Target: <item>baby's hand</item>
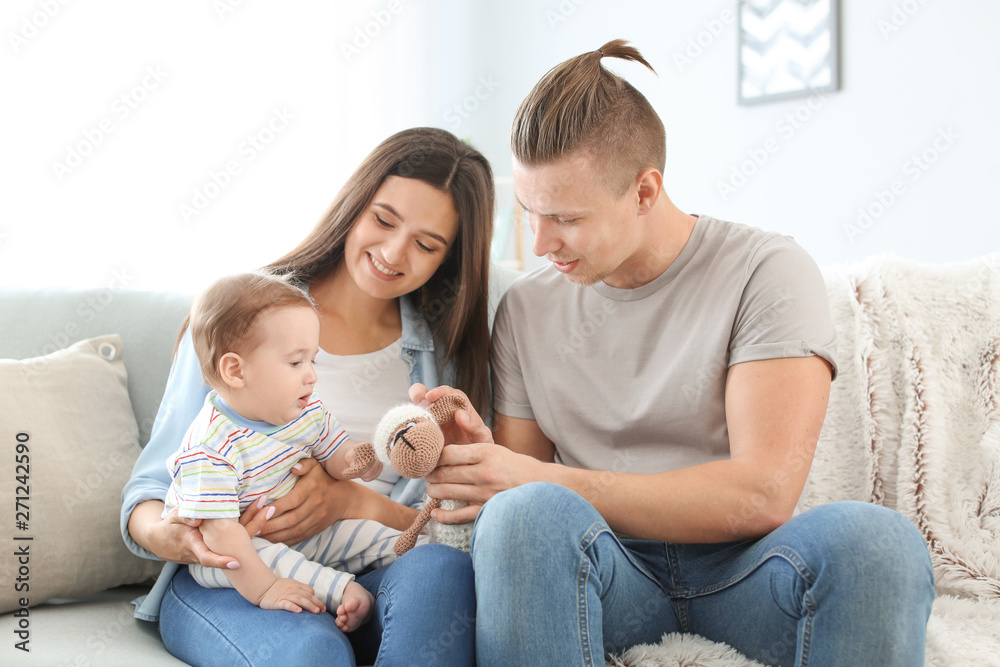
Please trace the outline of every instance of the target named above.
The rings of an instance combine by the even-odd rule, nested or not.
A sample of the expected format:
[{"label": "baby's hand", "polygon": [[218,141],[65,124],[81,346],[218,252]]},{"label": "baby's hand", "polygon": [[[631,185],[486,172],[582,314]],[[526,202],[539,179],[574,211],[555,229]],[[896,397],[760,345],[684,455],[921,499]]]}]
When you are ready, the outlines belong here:
[{"label": "baby's hand", "polygon": [[353,444],[352,449],[345,453],[344,461],[349,466],[343,473],[346,479],[360,478],[367,483],[379,477],[383,470],[383,465],[374,454],[374,449],[370,443]]},{"label": "baby's hand", "polygon": [[284,610],[299,613],[304,609],[313,613],[323,613],[326,609],[325,604],[316,597],[314,590],[311,586],[288,578],[278,578],[263,595],[258,606],[262,609],[275,610]]}]

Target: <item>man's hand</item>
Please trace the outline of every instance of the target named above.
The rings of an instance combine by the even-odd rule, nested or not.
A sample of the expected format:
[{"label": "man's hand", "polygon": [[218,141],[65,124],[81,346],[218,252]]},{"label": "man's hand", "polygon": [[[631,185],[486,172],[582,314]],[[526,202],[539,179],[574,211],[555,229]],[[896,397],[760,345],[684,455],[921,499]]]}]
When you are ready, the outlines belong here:
[{"label": "man's hand", "polygon": [[[331,478],[315,459],[308,458],[300,460],[292,469],[299,477],[293,489],[269,506],[275,510],[272,517],[264,522],[259,536],[272,542],[280,542],[291,545],[302,541],[320,532],[333,523],[342,519],[351,501],[351,494],[357,490],[357,486],[350,482],[340,482]],[[241,516],[240,523],[246,525],[257,517],[262,508],[254,502]]]},{"label": "man's hand", "polygon": [[470,408],[456,411],[454,417],[454,422],[441,426],[447,444],[494,443],[492,433],[464,393],[459,390],[444,385],[428,390],[426,386],[416,383],[409,388],[409,395],[412,402],[425,408],[443,396],[450,394],[459,394],[465,398]]},{"label": "man's hand", "polygon": [[497,493],[526,483],[545,479],[543,467],[547,465],[532,457],[516,453],[502,446],[490,442],[461,445],[447,445],[442,452],[438,467],[425,477],[428,481],[427,494],[433,498],[468,501],[469,506],[456,510],[434,510],[431,517],[443,524],[457,524],[466,523],[474,520],[483,504]]}]

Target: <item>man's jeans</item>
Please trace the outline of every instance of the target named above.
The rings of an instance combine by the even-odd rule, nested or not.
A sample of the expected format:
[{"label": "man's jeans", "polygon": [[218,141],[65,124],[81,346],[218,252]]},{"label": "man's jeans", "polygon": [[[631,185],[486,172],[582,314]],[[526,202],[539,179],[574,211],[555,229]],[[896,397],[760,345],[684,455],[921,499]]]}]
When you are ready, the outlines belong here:
[{"label": "man's jeans", "polygon": [[883,507],[857,502],[834,502],[805,512],[759,540],[713,544],[679,544],[617,538],[596,510],[579,495],[558,485],[535,482],[498,494],[485,505],[477,520],[472,545],[478,612],[476,644],[478,665],[604,665],[605,655],[640,643],[658,644],[665,633],[686,632],[728,644],[749,657],[769,665],[923,665],[926,627],[934,597],[933,574],[927,548],[918,530],[904,516]]}]

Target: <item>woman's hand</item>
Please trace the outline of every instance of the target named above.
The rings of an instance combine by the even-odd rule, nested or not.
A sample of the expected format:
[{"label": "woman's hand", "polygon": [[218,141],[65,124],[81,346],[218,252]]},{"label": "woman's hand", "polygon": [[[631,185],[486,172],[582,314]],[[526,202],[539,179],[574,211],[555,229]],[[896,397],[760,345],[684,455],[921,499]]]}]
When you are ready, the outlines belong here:
[{"label": "woman's hand", "polygon": [[447,444],[494,443],[492,433],[464,393],[451,387],[444,385],[428,390],[426,386],[416,383],[409,388],[410,401],[425,408],[444,395],[453,394],[459,394],[465,398],[470,408],[456,411],[454,417],[454,421],[441,427]]},{"label": "woman's hand", "polygon": [[[302,541],[320,532],[335,522],[348,517],[347,513],[359,486],[349,482],[340,482],[330,477],[315,459],[307,458],[300,461],[291,469],[298,477],[293,489],[266,507],[275,509],[270,518],[262,521],[259,536],[272,542],[279,542],[291,545]],[[244,512],[239,521],[245,526],[261,516],[262,507],[257,503],[253,503]]]},{"label": "woman's hand", "polygon": [[[128,527],[130,533],[139,545],[164,560],[184,564],[199,563],[205,567],[226,568],[238,567],[239,563],[235,558],[218,554],[210,550],[205,543],[200,528],[201,520],[180,517],[175,507],[166,517],[160,517],[164,506],[162,501],[150,500],[137,505],[130,516]],[[247,521],[248,532],[260,530],[264,524],[264,514],[256,522]]]}]

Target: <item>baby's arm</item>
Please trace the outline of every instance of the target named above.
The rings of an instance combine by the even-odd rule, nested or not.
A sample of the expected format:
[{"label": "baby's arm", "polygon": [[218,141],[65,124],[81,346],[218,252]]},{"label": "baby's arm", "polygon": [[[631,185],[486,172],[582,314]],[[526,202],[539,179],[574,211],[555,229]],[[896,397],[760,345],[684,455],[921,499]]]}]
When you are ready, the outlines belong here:
[{"label": "baby's arm", "polygon": [[306,584],[290,579],[279,578],[266,566],[257,553],[246,530],[236,518],[228,519],[212,519],[203,521],[200,528],[207,546],[215,552],[236,558],[240,565],[239,569],[223,570],[230,582],[244,598],[263,609],[282,609],[297,613],[305,609],[314,613],[325,612],[325,605],[316,597],[313,589]]},{"label": "baby's arm", "polygon": [[350,476],[344,474],[355,460],[358,444],[349,437],[334,415],[321,405],[322,414],[318,416],[321,430],[312,448],[313,456],[323,465],[324,469],[331,478],[338,480],[354,479],[359,477],[364,481],[369,482],[374,480],[382,473],[382,464],[374,456],[374,451],[368,452],[372,455],[367,458],[366,464],[353,471]]},{"label": "baby's arm", "polygon": [[377,478],[381,473],[383,469],[382,463],[373,457],[372,461],[367,467],[357,474],[348,477],[344,475],[344,471],[351,466],[354,461],[358,443],[348,438],[326,459],[322,463],[327,473],[335,479],[342,480],[360,477],[364,481],[369,482]]}]

